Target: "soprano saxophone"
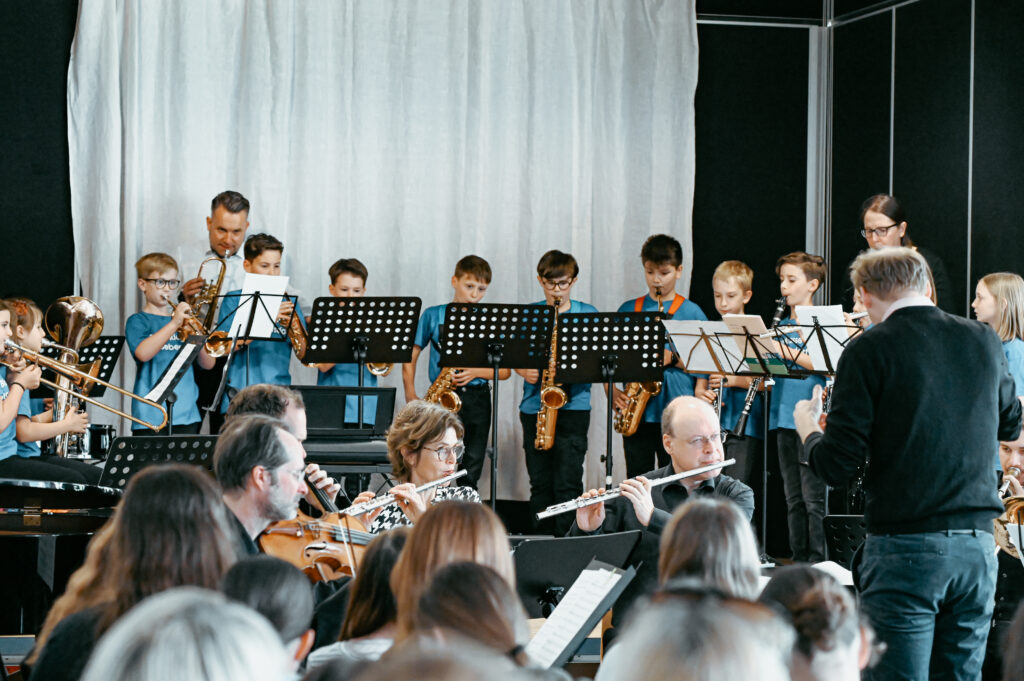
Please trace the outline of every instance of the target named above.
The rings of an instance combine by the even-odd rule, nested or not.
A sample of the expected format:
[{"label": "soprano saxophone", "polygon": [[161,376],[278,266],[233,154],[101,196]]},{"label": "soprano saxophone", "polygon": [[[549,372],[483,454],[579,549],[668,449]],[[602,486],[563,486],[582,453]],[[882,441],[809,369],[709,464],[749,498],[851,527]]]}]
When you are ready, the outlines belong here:
[{"label": "soprano saxophone", "polygon": [[[625,384],[623,392],[627,400],[627,406],[620,411],[616,411],[613,422],[613,429],[625,437],[633,436],[636,432],[650,398],[660,393],[661,389],[661,382],[652,381],[650,382],[633,382]],[[655,288],[655,293],[659,312],[663,312],[662,303],[662,290],[660,286]]]},{"label": "soprano saxophone", "polygon": [[553,302],[554,310],[554,324],[552,332],[548,366],[543,372],[541,380],[540,401],[541,405],[537,415],[536,436],[534,445],[536,450],[549,450],[553,445],[557,420],[558,410],[566,404],[568,399],[564,390],[555,384],[555,378],[557,358],[557,333],[558,311],[561,304],[561,297],[555,297]]}]

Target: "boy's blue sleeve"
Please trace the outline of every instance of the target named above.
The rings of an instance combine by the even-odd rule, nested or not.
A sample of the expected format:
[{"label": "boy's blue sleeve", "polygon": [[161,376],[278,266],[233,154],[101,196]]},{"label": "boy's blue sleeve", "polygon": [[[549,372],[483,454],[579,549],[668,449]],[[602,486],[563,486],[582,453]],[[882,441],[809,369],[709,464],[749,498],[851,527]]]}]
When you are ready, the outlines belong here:
[{"label": "boy's blue sleeve", "polygon": [[137,313],[130,316],[127,321],[125,327],[125,336],[127,345],[134,360],[137,346],[150,335],[147,328],[145,318],[141,313]]},{"label": "boy's blue sleeve", "polygon": [[418,324],[414,342],[415,345],[425,349],[430,343],[430,339],[436,324],[436,306],[432,306],[423,312]]}]

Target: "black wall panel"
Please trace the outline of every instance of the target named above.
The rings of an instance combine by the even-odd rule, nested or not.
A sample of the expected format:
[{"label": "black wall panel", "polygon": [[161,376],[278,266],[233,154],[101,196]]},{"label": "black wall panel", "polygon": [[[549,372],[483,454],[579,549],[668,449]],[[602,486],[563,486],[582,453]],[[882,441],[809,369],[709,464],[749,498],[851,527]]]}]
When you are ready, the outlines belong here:
[{"label": "black wall panel", "polygon": [[845,281],[845,271],[851,261],[867,244],[860,235],[859,206],[867,196],[888,191],[889,181],[890,92],[891,70],[891,13],[887,12],[856,22],[840,26],[834,29],[832,167],[832,193],[831,198],[832,232],[831,252],[828,256],[830,271],[830,302],[842,302],[849,310],[853,303]]},{"label": "black wall panel", "polygon": [[0,237],[4,246],[3,273],[0,277],[0,296],[23,294],[33,298],[44,307],[55,298],[73,292],[73,249],[68,162],[66,101],[66,83],[69,55],[77,14],[78,0],[38,0],[34,2],[0,2],[0,124],[3,135],[3,160],[0,165]]},{"label": "black wall panel", "polygon": [[710,280],[714,269],[722,260],[740,259],[755,271],[754,297],[747,311],[770,316],[779,290],[774,268],[778,256],[805,247],[808,34],[805,29],[699,25],[700,71],[696,96],[696,172],[693,226],[694,269],[690,296],[712,320],[716,317]]},{"label": "black wall panel", "polygon": [[968,313],[966,300],[968,200],[971,21],[971,0],[929,0],[897,8],[896,15],[895,94],[893,148],[893,193],[904,204],[909,224],[908,233],[914,241],[938,254],[945,264],[951,280],[952,305],[941,303],[946,308],[961,314]]},{"label": "black wall panel", "polygon": [[1024,274],[1024,138],[1024,44],[1021,40],[1021,32],[1024,27],[1024,3],[998,0],[976,0],[973,191],[971,286],[982,276],[990,272],[1008,270]]}]

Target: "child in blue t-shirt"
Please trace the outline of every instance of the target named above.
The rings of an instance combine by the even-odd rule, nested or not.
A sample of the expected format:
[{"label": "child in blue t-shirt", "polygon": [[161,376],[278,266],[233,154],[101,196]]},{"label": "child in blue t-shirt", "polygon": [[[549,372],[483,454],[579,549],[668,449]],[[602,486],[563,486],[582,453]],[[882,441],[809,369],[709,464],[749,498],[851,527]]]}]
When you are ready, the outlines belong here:
[{"label": "child in blue t-shirt", "polygon": [[[536,445],[538,416],[541,408],[542,371],[535,369],[517,370],[524,380],[523,396],[519,407],[527,469],[530,481],[530,509],[532,515],[555,503],[574,499],[583,493],[582,474],[587,449],[590,418],[590,384],[567,384],[559,382],[556,374],[554,381],[566,395],[566,404],[558,409],[553,441],[548,449],[538,449]],[[598,312],[593,305],[571,299],[571,291],[577,280],[579,269],[576,259],[570,254],[553,249],[543,255],[537,266],[537,278],[546,299],[532,304],[557,306],[557,314]],[[561,514],[537,523],[537,531],[562,536],[568,532],[574,519],[573,514]]]},{"label": "child in blue t-shirt", "polygon": [[976,296],[971,305],[978,320],[993,328],[1003,341],[1003,350],[1009,366],[1009,371],[1014,379],[1017,396],[1024,395],[1024,278],[1014,273],[998,272],[983,276],[978,282],[976,288]]},{"label": "child in blue t-shirt", "polygon": [[[642,246],[641,259],[648,291],[644,296],[626,301],[618,308],[618,312],[662,311],[665,320],[707,320],[706,316],[700,307],[674,290],[683,273],[683,251],[679,241],[668,235],[660,234],[649,237]],[[622,438],[628,478],[633,478],[669,464],[670,458],[663,445],[661,429],[661,415],[666,405],[675,397],[695,395],[696,379],[682,370],[678,356],[666,348],[664,373],[659,393],[650,397],[645,407],[641,422],[633,435]],[[627,406],[627,397],[617,386],[614,390],[615,409],[621,411]]]},{"label": "child in blue t-shirt", "polygon": [[[248,385],[262,384],[291,385],[291,379],[289,367],[293,348],[287,338],[287,325],[294,315],[305,331],[305,321],[298,303],[294,303],[285,298],[280,304],[276,316],[275,339],[267,340],[238,341],[228,369],[226,389],[223,396],[221,408],[225,412],[232,396]],[[246,241],[243,248],[244,255],[243,268],[247,273],[275,276],[280,276],[283,245],[278,239],[270,235],[261,233],[250,236]],[[240,289],[228,292],[221,309],[221,320],[217,327],[226,330],[230,329],[235,311],[240,305]],[[265,314],[258,307],[257,314]]]},{"label": "child in blue t-shirt", "polygon": [[23,359],[3,347],[13,336],[12,320],[13,314],[12,306],[0,299],[0,352],[3,356],[4,366],[0,366],[0,477],[38,479],[33,475],[23,475],[23,459],[17,455],[16,422],[22,397],[39,385],[40,369],[34,365],[27,365]]},{"label": "child in blue t-shirt", "polygon": [[[486,368],[465,368],[454,370],[453,387],[461,402],[458,416],[465,430],[463,438],[465,450],[462,467],[469,473],[462,479],[461,485],[476,489],[483,467],[491,423],[491,397],[489,380],[493,380],[493,370]],[[430,346],[428,378],[433,385],[441,372],[439,347],[441,327],[444,323],[445,304],[428,307],[422,315],[418,325],[410,362],[403,365],[403,383],[407,402],[419,399],[415,387],[415,374],[419,357],[424,348]],[[481,303],[491,282],[492,272],[488,262],[477,255],[468,255],[457,261],[451,283],[454,292],[452,303]],[[510,369],[500,369],[499,380],[507,379],[511,374]]]},{"label": "child in blue t-shirt", "polygon": [[[361,297],[365,295],[368,270],[362,262],[355,258],[343,258],[335,262],[329,269],[329,291],[332,296],[343,298]],[[358,366],[353,363],[337,364],[322,363],[315,366],[318,370],[317,386],[359,386]],[[359,423],[358,400],[357,396],[348,396],[346,400],[344,423],[349,424]],[[363,424],[373,424],[375,420],[377,400],[374,396],[363,400]],[[363,387],[377,387],[378,375],[370,371],[368,365],[363,365]]]},{"label": "child in blue t-shirt", "polygon": [[[826,379],[816,376],[803,379],[789,378],[776,378],[770,401],[769,429],[776,434],[780,467],[787,504],[789,539],[794,562],[819,562],[825,560],[825,541],[823,523],[825,512],[825,483],[807,466],[799,465],[802,445],[795,429],[793,412],[797,402],[811,397],[816,384],[824,387]],[[795,307],[813,305],[813,295],[820,287],[826,276],[826,265],[822,257],[801,252],[794,252],[780,258],[777,263],[776,272],[780,280],[780,291],[789,306],[789,316],[780,322],[779,327],[795,324]],[[800,358],[809,363],[805,353]]]},{"label": "child in blue t-shirt", "polygon": [[[179,330],[192,311],[186,302],[175,303],[170,302],[180,282],[177,263],[172,256],[162,253],[150,253],[139,259],[135,266],[138,279],[137,284],[144,297],[144,304],[141,311],[130,316],[126,322],[125,331],[127,345],[136,363],[136,378],[133,391],[138,395],[146,395],[153,389],[182,347],[178,334]],[[173,434],[198,434],[202,419],[197,406],[198,390],[192,371],[186,371],[174,389],[176,399],[171,410]],[[138,401],[132,401],[132,416],[151,423],[159,423],[161,418],[157,410]],[[169,431],[168,426],[156,432],[133,423],[132,435],[166,435]],[[204,369],[213,367],[214,359],[203,349],[195,361]]]}]

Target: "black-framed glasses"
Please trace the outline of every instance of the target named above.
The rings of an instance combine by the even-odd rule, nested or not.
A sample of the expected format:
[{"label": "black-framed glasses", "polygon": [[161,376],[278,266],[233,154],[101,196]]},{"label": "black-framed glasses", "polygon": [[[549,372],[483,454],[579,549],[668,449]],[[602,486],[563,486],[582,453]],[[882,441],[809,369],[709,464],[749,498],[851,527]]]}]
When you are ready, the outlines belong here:
[{"label": "black-framed glasses", "polygon": [[869,237],[874,238],[883,238],[894,228],[898,227],[900,223],[895,223],[887,226],[876,228],[866,228],[860,230],[860,236],[867,238]]},{"label": "black-framed glasses", "polygon": [[717,433],[706,436],[695,436],[685,441],[688,446],[695,449],[702,448],[707,444],[724,443],[728,434],[727,430],[722,430]]},{"label": "black-framed glasses", "polygon": [[575,278],[565,280],[555,281],[544,278],[543,281],[543,286],[550,290],[563,291],[569,289],[575,280]]},{"label": "black-framed glasses", "polygon": [[143,280],[152,283],[158,288],[163,288],[176,289],[181,283],[179,279],[148,278]]},{"label": "black-framed glasses", "polygon": [[432,452],[436,455],[439,462],[443,463],[454,457],[456,462],[461,461],[465,451],[464,443],[460,442],[450,446],[443,445],[435,449],[424,446],[423,450]]}]

